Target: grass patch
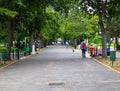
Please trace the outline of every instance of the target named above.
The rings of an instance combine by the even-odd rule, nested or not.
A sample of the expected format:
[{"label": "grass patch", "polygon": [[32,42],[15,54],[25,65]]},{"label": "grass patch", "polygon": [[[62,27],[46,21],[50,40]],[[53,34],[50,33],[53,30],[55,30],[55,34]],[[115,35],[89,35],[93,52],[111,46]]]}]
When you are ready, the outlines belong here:
[{"label": "grass patch", "polygon": [[104,64],[108,65],[108,66],[112,67],[112,68],[117,70],[120,71],[120,58],[116,58],[115,62],[114,60],[112,65],[112,60],[111,62],[108,56],[108,58],[96,57],[96,59]]},{"label": "grass patch", "polygon": [[4,66],[4,65],[5,64],[0,62],[0,68]]}]

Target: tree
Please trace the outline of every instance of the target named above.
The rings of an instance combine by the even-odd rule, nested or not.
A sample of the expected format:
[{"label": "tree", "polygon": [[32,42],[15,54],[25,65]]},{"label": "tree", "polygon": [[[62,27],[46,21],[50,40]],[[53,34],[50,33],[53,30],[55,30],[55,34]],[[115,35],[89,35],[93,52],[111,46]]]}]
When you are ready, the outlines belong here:
[{"label": "tree", "polygon": [[118,7],[119,5],[116,0],[81,0],[80,4],[84,7],[85,11],[86,11],[90,14],[96,14],[98,16],[99,20],[99,25],[101,30],[102,36],[102,56],[103,58],[107,57],[106,50],[106,34],[107,36],[106,31],[110,31],[108,30],[107,30],[110,25],[110,22],[112,18],[117,12],[115,11],[118,10],[114,8],[116,4]]},{"label": "tree", "polygon": [[75,0],[52,0],[54,1],[50,4],[52,5],[54,10],[59,12],[61,15],[65,15],[66,18],[68,14],[70,9],[74,6],[75,2]]},{"label": "tree", "polygon": [[[36,36],[38,40],[38,37],[41,37],[41,33],[42,25],[44,25],[46,14],[45,10],[47,6],[48,7],[50,5],[51,1],[49,0],[41,0],[43,1],[38,0],[34,0],[34,1],[29,2],[31,1],[24,1],[24,2],[27,7],[27,11],[25,12],[27,12],[31,15],[26,18],[29,20],[27,21],[26,21],[28,26],[28,30],[30,35],[30,49],[31,49],[34,42],[34,36]],[[31,19],[30,17],[31,16]]]},{"label": "tree", "polygon": [[[40,33],[41,27],[43,23],[41,22],[44,21],[45,11],[46,7],[48,7],[48,6],[51,2],[51,0],[41,0],[43,1],[36,0],[32,1],[20,0],[16,0],[18,1],[14,0],[10,1],[6,0],[0,0],[0,6],[2,6],[2,10],[0,7],[0,14],[3,15],[3,14],[13,17],[8,19],[9,20],[8,29],[8,36],[9,34],[8,41],[8,51],[7,49],[8,53],[7,51],[8,56],[8,60],[10,60],[10,54],[12,43],[13,37],[15,32],[17,32],[18,37],[17,38],[19,43],[20,39],[20,37],[22,34],[24,38],[25,35],[26,34],[29,34],[30,36],[30,49],[33,44],[34,40],[33,41],[34,34],[36,31]],[[18,11],[17,16],[14,17],[14,16],[16,13],[16,11],[17,13]],[[15,12],[11,12],[12,11],[13,11]],[[27,15],[27,19],[26,17]],[[6,19],[5,21],[7,21]],[[24,32],[25,34],[23,34]],[[19,13],[19,16],[18,14]],[[23,31],[24,30],[26,31]]]},{"label": "tree", "polygon": [[8,44],[7,48],[8,46],[7,50],[8,48],[7,52],[8,60],[11,60],[10,57],[11,48],[12,44],[11,46],[12,43],[13,31],[15,27],[14,23],[15,25],[15,22],[11,21],[15,19],[15,18],[18,14],[19,13],[5,8],[0,8],[0,15],[6,15],[7,16],[7,20],[8,18],[10,23],[7,25],[9,26],[8,31]]},{"label": "tree", "polygon": [[5,37],[7,36],[7,32],[4,31],[5,29],[7,31],[7,27],[5,26],[8,26],[7,22],[6,22],[8,18],[13,18],[17,16],[18,14],[18,12],[9,10],[9,9],[4,8],[0,8],[0,18],[1,16],[0,23],[1,28],[0,26],[1,30],[0,28],[1,33],[0,37],[2,37],[0,39],[7,39]]},{"label": "tree", "polygon": [[60,21],[60,17],[61,17],[58,12],[54,11],[53,11],[51,7],[47,7],[49,8],[46,8],[46,15],[45,19],[46,17],[45,26],[43,26],[42,33],[42,38],[48,41],[53,42],[51,41],[56,41],[61,35],[60,36],[61,32],[59,28],[59,27],[61,23],[58,21]]},{"label": "tree", "polygon": [[71,38],[72,42],[73,40],[72,45],[74,45],[74,43],[79,43],[80,41],[80,39],[89,39],[90,42],[92,40],[94,36],[97,36],[94,34],[98,33],[99,28],[98,30],[97,26],[98,20],[97,22],[98,17],[95,15],[94,15],[91,17],[85,12],[80,9],[80,7],[76,6],[78,7],[73,7],[73,9],[71,9],[70,13],[69,13],[67,18],[65,17],[64,17],[62,22],[61,29],[63,32],[63,36],[65,40],[70,40]]},{"label": "tree", "polygon": [[7,15],[5,16],[13,18],[18,15],[18,12],[9,10],[9,9],[4,8],[0,8],[0,15]]}]

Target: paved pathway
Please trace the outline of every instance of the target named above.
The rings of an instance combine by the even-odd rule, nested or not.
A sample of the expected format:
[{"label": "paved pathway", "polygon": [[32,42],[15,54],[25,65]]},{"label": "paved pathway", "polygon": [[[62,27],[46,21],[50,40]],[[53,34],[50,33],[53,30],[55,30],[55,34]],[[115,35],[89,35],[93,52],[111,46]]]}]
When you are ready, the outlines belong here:
[{"label": "paved pathway", "polygon": [[81,56],[81,54],[76,52],[72,52],[72,49],[67,49],[63,46],[48,46],[48,47],[42,50],[38,55],[36,54],[26,59],[20,61],[4,69],[0,70],[0,91],[119,91],[120,89],[120,74],[116,73],[100,64],[96,62],[89,58],[82,59]]}]

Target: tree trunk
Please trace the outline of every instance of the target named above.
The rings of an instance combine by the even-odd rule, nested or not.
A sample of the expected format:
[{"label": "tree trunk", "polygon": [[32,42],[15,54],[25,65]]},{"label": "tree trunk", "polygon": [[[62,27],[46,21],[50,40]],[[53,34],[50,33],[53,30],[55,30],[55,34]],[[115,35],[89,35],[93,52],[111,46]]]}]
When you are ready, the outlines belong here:
[{"label": "tree trunk", "polygon": [[102,14],[99,14],[99,21],[101,30],[102,40],[102,57],[105,58],[107,57],[106,48],[107,48],[106,45],[106,31],[104,27],[103,21],[102,17],[103,19]]},{"label": "tree trunk", "polygon": [[41,37],[41,32],[40,31],[36,33],[36,38],[39,42],[40,44],[40,48],[44,47],[44,45],[43,41]]},{"label": "tree trunk", "polygon": [[32,52],[32,47],[34,43],[33,34],[34,36],[34,31],[31,31],[30,34],[30,52]]},{"label": "tree trunk", "polygon": [[117,52],[119,50],[118,46],[119,48],[118,37],[115,37],[115,43]]},{"label": "tree trunk", "polygon": [[13,34],[15,27],[15,23],[14,19],[10,19],[9,21],[8,34],[8,39],[7,52],[7,59],[10,60],[11,60],[11,50],[13,38]]}]

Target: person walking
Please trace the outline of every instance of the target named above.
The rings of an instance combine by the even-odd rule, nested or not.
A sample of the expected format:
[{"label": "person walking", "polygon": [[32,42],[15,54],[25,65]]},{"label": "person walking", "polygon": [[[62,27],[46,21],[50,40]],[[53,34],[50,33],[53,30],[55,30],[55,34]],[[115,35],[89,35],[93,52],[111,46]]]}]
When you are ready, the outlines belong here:
[{"label": "person walking", "polygon": [[85,58],[86,56],[87,47],[85,41],[83,39],[80,45],[80,49],[82,50],[82,58]]},{"label": "person walking", "polygon": [[40,44],[37,40],[35,43],[36,54],[38,54],[39,48],[40,48]]},{"label": "person walking", "polygon": [[67,40],[65,44],[66,48],[68,48],[69,44]]}]

